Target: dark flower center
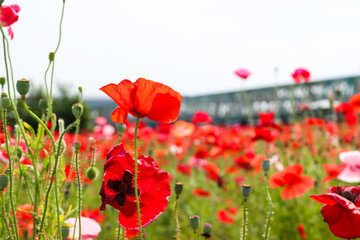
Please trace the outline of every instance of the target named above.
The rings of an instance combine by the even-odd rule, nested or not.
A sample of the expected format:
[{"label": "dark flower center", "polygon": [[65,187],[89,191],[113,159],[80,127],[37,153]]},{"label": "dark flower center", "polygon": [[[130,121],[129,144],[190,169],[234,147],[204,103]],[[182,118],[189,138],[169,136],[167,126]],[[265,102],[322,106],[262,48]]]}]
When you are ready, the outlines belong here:
[{"label": "dark flower center", "polygon": [[[133,185],[133,175],[130,171],[126,170],[123,175],[121,180],[115,180],[109,179],[106,186],[113,190],[117,193],[114,199],[120,206],[124,206],[126,199],[127,196],[131,196],[135,197],[135,189]],[[138,190],[139,195],[140,194],[140,190]]]},{"label": "dark flower center", "polygon": [[352,195],[352,193],[348,191],[345,191],[340,194],[340,195],[345,198],[354,203],[356,203],[357,202],[359,197],[359,193],[353,193]]}]

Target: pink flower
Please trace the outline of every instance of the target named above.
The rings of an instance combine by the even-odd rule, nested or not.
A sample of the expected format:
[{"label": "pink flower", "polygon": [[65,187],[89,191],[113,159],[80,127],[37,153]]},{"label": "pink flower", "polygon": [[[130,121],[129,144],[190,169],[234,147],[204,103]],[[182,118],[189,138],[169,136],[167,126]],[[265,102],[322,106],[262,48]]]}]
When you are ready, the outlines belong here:
[{"label": "pink flower", "polygon": [[307,70],[303,68],[299,68],[294,71],[291,76],[292,76],[295,83],[301,83],[302,81],[305,82],[309,82],[310,80],[310,72]]},{"label": "pink flower", "polygon": [[13,39],[14,35],[12,30],[11,27],[12,24],[18,21],[18,12],[20,11],[20,7],[19,6],[15,4],[15,5],[6,6],[2,6],[1,8],[0,19],[0,25],[3,27],[8,27],[8,32],[11,39]]},{"label": "pink flower", "polygon": [[346,182],[352,183],[356,182],[360,182],[360,151],[349,151],[347,152],[342,152],[339,156],[340,160],[344,163],[346,164],[345,168],[341,171],[337,177],[340,180]]},{"label": "pink flower", "polygon": [[[81,239],[86,240],[91,240],[96,239],[101,231],[101,227],[99,223],[92,219],[87,217],[81,217]],[[73,236],[74,234],[74,227],[76,220],[75,218],[71,218],[66,221],[66,224],[70,225],[70,232],[69,236]],[[79,239],[79,223],[77,222],[75,235],[74,239]]]},{"label": "pink flower", "polygon": [[248,78],[251,73],[250,71],[244,68],[240,68],[242,69],[237,69],[235,72],[236,75],[245,80]]}]

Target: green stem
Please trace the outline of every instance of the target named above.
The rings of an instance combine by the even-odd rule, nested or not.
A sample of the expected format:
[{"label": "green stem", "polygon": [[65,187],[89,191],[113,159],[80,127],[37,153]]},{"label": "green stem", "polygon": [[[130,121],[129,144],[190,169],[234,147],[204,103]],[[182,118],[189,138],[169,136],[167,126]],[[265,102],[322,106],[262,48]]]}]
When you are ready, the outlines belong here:
[{"label": "green stem", "polygon": [[[7,59],[6,53],[7,53],[5,42],[6,37],[1,26],[0,25],[0,30],[2,34],[3,38],[3,47],[4,59],[6,74],[6,79],[8,90],[9,99],[12,101],[11,93],[10,89],[9,74]],[[15,99],[15,96],[14,97]]]},{"label": "green stem", "polygon": [[54,189],[55,195],[56,211],[57,226],[57,230],[59,238],[60,240],[61,238],[61,228],[60,215],[60,211],[58,192],[58,173],[56,173],[55,180],[55,184]]},{"label": "green stem", "polygon": [[242,236],[242,240],[245,240],[246,239],[246,235],[247,219],[247,201],[244,201],[243,204],[243,223]]},{"label": "green stem", "polygon": [[[82,188],[80,176],[79,165],[78,160],[79,150],[75,150],[75,161],[77,174],[78,186],[78,209],[77,209],[79,221],[79,240],[81,240],[81,220],[82,196]],[[74,231],[75,233],[75,228]],[[74,235],[75,237],[75,234]]]},{"label": "green stem", "polygon": [[8,143],[8,133],[6,123],[6,109],[4,109],[2,113],[2,120],[4,129],[5,137],[5,141],[6,149],[8,156],[9,175],[9,183],[10,181],[9,191],[10,203],[14,224],[16,239],[20,239],[19,238],[17,227],[16,212],[14,207],[13,198],[13,180],[12,161],[10,151]]},{"label": "green stem", "polygon": [[180,240],[180,226],[178,218],[178,206],[179,198],[180,197],[176,196],[175,205],[175,213],[176,229],[176,240]]},{"label": "green stem", "polygon": [[265,232],[264,239],[267,240],[269,239],[270,231],[270,225],[271,219],[273,212],[273,206],[271,196],[269,190],[269,185],[268,181],[269,181],[267,173],[265,177],[266,190],[268,205],[268,216],[267,218]]},{"label": "green stem", "polygon": [[137,133],[140,114],[138,114],[136,119],[135,130],[134,144],[135,156],[135,176],[134,180],[135,188],[135,194],[137,206],[138,221],[139,225],[140,236],[141,240],[143,240],[143,233],[141,223],[140,207],[139,200],[137,182],[138,173],[137,168],[138,168],[137,157]]},{"label": "green stem", "polygon": [[[51,177],[50,179],[52,179],[55,177],[56,169],[57,171],[57,166],[60,154],[61,143],[64,136],[66,132],[67,132],[77,124],[78,120],[77,120],[74,122],[66,128],[64,132],[60,135],[58,142],[58,147],[56,153],[55,162]],[[50,181],[46,194],[44,206],[44,210],[43,214],[39,231],[40,235],[43,228],[47,210],[49,194],[52,186],[53,181],[50,180]],[[41,236],[43,236],[42,234]]]},{"label": "green stem", "polygon": [[7,232],[8,230],[8,235],[10,239],[13,239],[11,232],[11,230],[8,223],[7,222],[5,215],[6,215],[5,199],[4,198],[3,193],[0,193],[2,201],[2,215],[4,223],[6,226]]}]

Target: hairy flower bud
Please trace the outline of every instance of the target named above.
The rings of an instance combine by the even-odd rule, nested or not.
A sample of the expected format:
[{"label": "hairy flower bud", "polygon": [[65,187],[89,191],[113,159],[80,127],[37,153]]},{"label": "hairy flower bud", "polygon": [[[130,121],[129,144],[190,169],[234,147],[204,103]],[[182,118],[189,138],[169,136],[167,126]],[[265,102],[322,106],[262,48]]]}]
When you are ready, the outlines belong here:
[{"label": "hairy flower bud", "polygon": [[121,135],[125,132],[126,128],[126,125],[121,123],[117,123],[116,126],[117,130],[119,134],[120,135]]},{"label": "hairy flower bud", "polygon": [[68,238],[70,231],[69,227],[67,226],[62,226],[61,229],[61,234],[62,240],[64,240]]},{"label": "hairy flower bud", "polygon": [[5,77],[0,77],[0,83],[3,87],[4,85],[6,80]]},{"label": "hairy flower bud", "polygon": [[54,59],[55,55],[55,53],[54,52],[50,52],[49,55],[49,59],[51,63]]},{"label": "hairy flower bud", "polygon": [[42,112],[46,112],[46,111],[48,107],[48,101],[45,99],[40,99],[38,103],[38,105],[40,109]]},{"label": "hairy flower bud", "polygon": [[11,101],[8,97],[6,93],[2,93],[1,96],[1,107],[5,109],[9,109],[11,106]]},{"label": "hairy flower bud", "polygon": [[95,179],[98,175],[98,169],[94,167],[89,167],[86,171],[87,178],[91,181]]},{"label": "hairy flower bud", "polygon": [[23,151],[20,147],[16,147],[14,150],[13,155],[17,157],[19,159],[21,159],[23,155]]},{"label": "hairy flower bud", "polygon": [[76,119],[79,119],[81,116],[83,112],[83,107],[81,103],[76,103],[72,105],[72,112]]},{"label": "hairy flower bud", "polygon": [[189,219],[190,225],[194,232],[196,232],[200,224],[200,217],[195,215],[196,216],[193,216],[189,217]]},{"label": "hairy flower bud", "polygon": [[30,88],[30,81],[24,78],[23,78],[19,80],[18,80],[16,84],[16,88],[19,94],[23,97],[25,97],[25,95],[29,92]]},{"label": "hairy flower bud", "polygon": [[6,175],[0,175],[0,189],[1,191],[7,187],[9,180],[8,176]]},{"label": "hairy flower bud", "polygon": [[79,150],[81,146],[81,143],[78,141],[77,140],[74,144],[74,147],[76,151],[80,151]]},{"label": "hairy flower bud", "polygon": [[207,223],[206,222],[203,226],[203,233],[200,235],[206,238],[204,239],[210,239],[211,237],[212,225]]}]

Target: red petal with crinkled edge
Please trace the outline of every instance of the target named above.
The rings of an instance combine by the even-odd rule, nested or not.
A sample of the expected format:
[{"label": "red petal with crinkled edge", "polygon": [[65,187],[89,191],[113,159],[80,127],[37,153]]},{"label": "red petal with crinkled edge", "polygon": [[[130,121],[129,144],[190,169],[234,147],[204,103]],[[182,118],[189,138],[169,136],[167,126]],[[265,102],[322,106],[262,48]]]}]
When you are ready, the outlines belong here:
[{"label": "red petal with crinkled edge", "polygon": [[[157,164],[149,155],[148,157],[141,155],[138,159],[138,189],[140,190],[140,194],[139,198],[140,202],[141,222],[143,228],[152,222],[162,214],[166,209],[168,205],[170,194],[171,196],[171,189],[169,184],[170,178],[168,173],[158,168]],[[139,229],[137,212],[131,216],[130,216],[129,212],[123,212],[122,208],[120,208],[119,221],[120,225],[127,229],[135,230]],[[131,207],[129,211],[133,211]],[[122,207],[125,208],[126,206]]]},{"label": "red petal with crinkled edge", "polygon": [[113,112],[110,117],[113,122],[120,123],[125,123],[126,118],[127,120],[128,111],[127,111],[120,107],[117,107]]},{"label": "red petal with crinkled edge", "polygon": [[338,205],[344,208],[349,210],[353,210],[357,208],[354,203],[343,197],[337,194],[333,193],[325,193],[327,194],[315,195],[311,195],[310,198],[320,203],[330,205]]},{"label": "red petal with crinkled edge", "polygon": [[356,238],[360,237],[360,210],[354,211],[348,210],[338,205],[324,205],[321,210],[323,216],[325,221],[329,224],[329,228],[334,235],[341,238],[350,239]]},{"label": "red petal with crinkled edge", "polygon": [[[141,223],[143,228],[156,219],[160,215],[164,212],[168,205],[169,198],[171,194],[171,190],[169,182],[170,180],[168,173],[158,168],[158,164],[149,156],[148,158],[142,155],[138,157],[138,183],[141,217]],[[124,151],[123,145],[121,144],[108,151],[108,159],[104,166],[104,181],[100,193],[102,200],[101,210],[105,210],[105,205],[108,204],[119,210],[119,224],[126,229],[135,230],[139,229],[138,218],[136,206],[136,200],[134,196],[128,195],[127,194],[124,206],[120,206],[115,199],[116,192],[106,186],[109,180],[121,180],[126,170],[131,172],[135,177],[134,166],[134,160],[128,152]]]},{"label": "red petal with crinkled edge", "polygon": [[102,88],[99,89],[108,95],[108,96],[114,100],[117,105],[126,111],[132,111],[133,109],[133,103],[131,95],[134,87],[132,82],[129,80],[125,79],[118,84],[114,84],[112,83],[102,87]]}]

